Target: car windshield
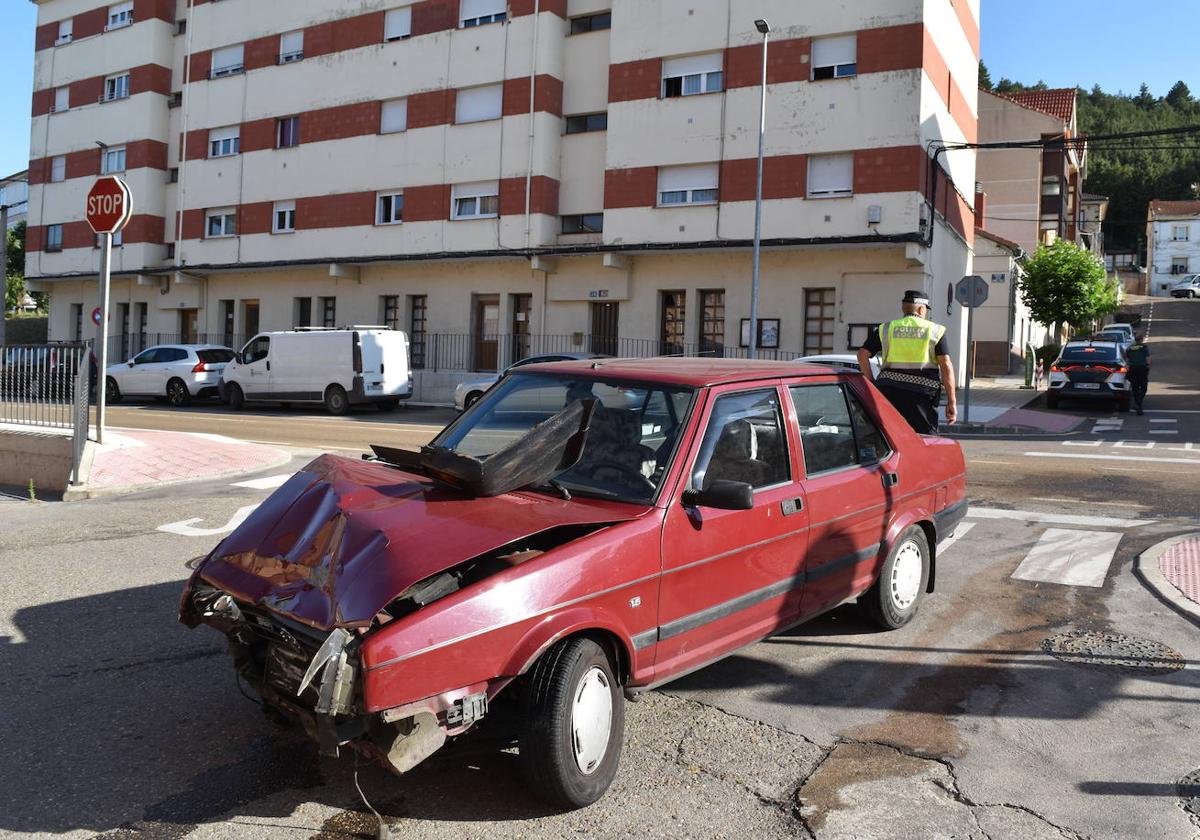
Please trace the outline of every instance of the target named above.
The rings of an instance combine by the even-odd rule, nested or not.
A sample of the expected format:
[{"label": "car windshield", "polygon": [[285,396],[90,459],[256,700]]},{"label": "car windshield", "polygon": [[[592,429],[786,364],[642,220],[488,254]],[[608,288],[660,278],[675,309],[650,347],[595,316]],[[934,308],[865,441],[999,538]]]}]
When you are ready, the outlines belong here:
[{"label": "car windshield", "polygon": [[593,379],[551,374],[517,373],[509,375],[432,443],[475,458],[485,458],[518,441],[536,425],[550,418],[577,399],[596,398],[597,403],[581,458],[575,466],[555,476],[555,492],[564,488],[569,492],[643,503],[653,501],[665,475],[693,401],[694,390],[643,383]]},{"label": "car windshield", "polygon": [[1111,362],[1118,359],[1117,347],[1110,345],[1082,345],[1080,346],[1069,346],[1063,349],[1061,358],[1062,362],[1085,363]]}]

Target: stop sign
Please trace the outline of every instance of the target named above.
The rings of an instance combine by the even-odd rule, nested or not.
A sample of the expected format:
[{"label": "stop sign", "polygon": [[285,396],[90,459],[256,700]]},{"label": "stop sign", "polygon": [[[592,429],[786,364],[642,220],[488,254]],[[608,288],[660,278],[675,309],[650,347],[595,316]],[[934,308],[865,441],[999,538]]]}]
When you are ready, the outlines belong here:
[{"label": "stop sign", "polygon": [[129,187],[120,179],[113,176],[105,176],[98,179],[89,190],[86,201],[86,220],[96,234],[119,232],[128,222],[132,212],[132,203]]}]

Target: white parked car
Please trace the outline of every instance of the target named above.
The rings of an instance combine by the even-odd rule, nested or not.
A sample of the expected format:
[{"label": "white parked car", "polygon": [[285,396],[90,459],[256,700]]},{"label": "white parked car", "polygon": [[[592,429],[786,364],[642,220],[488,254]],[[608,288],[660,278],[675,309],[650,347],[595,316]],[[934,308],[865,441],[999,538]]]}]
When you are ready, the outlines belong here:
[{"label": "white parked car", "polygon": [[382,410],[392,410],[411,395],[413,387],[407,334],[384,327],[349,327],[342,329],[306,329],[261,333],[252,338],[225,369],[221,387],[222,398],[234,409],[239,409],[248,401],[287,403],[321,403],[330,414],[343,415],[351,405],[373,404]]},{"label": "white parked car", "polygon": [[[794,361],[816,364],[837,368],[844,367],[858,371],[858,362],[856,354],[818,354],[799,358]],[[870,362],[873,374],[877,376],[881,369],[879,360],[877,356],[872,358]]]},{"label": "white parked car", "polygon": [[530,364],[598,358],[610,358],[601,354],[582,352],[561,352],[531,356],[515,362],[502,372],[493,374],[483,374],[456,385],[454,401],[456,409],[462,411],[474,404],[482,395],[506,374],[513,369]]},{"label": "white parked car", "polygon": [[210,344],[169,344],[150,347],[127,361],[108,366],[106,373],[106,400],[114,403],[128,396],[164,398],[175,407],[187,405],[193,397],[216,397],[223,370],[235,354],[231,348]]},{"label": "white parked car", "polygon": [[1171,286],[1170,293],[1171,296],[1177,298],[1195,298],[1200,297],[1200,274],[1192,274],[1186,276],[1180,281]]}]

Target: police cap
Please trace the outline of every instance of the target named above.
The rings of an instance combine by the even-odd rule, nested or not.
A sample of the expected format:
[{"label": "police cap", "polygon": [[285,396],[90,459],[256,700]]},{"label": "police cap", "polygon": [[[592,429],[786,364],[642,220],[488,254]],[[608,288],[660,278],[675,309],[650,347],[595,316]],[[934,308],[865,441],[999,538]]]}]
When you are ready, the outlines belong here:
[{"label": "police cap", "polygon": [[919,305],[928,306],[930,302],[928,297],[925,292],[917,290],[907,290],[905,294],[902,302]]}]

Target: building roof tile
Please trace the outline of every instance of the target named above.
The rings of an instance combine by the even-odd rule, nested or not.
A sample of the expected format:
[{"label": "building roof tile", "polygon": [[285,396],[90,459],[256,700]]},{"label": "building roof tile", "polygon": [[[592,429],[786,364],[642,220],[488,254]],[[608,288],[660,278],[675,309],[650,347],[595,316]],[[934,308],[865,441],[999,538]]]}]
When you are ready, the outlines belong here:
[{"label": "building roof tile", "polygon": [[1149,208],[1151,217],[1164,216],[1175,216],[1200,215],[1200,201],[1179,201],[1152,199]]},{"label": "building roof tile", "polygon": [[1069,124],[1072,120],[1075,112],[1077,92],[1075,88],[1058,88],[1060,89],[1031,90],[1009,93],[993,93],[1016,103],[1024,107],[1039,111]]}]

